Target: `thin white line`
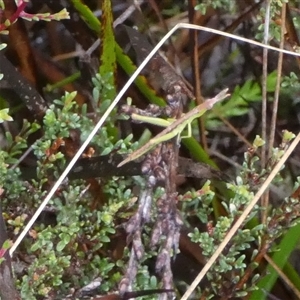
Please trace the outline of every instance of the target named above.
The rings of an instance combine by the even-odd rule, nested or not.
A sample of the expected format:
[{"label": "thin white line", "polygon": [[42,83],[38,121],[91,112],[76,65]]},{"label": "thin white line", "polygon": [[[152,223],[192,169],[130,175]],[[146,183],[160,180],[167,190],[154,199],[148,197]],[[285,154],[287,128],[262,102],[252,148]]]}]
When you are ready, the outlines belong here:
[{"label": "thin white line", "polygon": [[226,246],[231,239],[237,231],[262,195],[269,186],[274,178],[278,173],[287,159],[298,144],[300,140],[300,132],[297,136],[282,157],[276,165],[259,190],[246,208],[242,214],[227,234],[224,239],[211,257],[207,262],[201,271],[197,276],[188,289],[182,297],[181,300],[187,300],[192,293],[201,281],[205,275],[215,262]]},{"label": "thin white line", "polygon": [[[152,57],[162,45],[165,39],[164,39],[157,44],[157,45],[150,53],[129,79],[107,110],[96,125],[85,141],[79,149],[66,168],[62,174],[58,179],[49,192],[37,210],[16,240],[12,246],[9,251],[10,255],[12,256],[15,250],[21,242],[36,220],[63,181],[71,170],[74,165],[97,132],[101,127],[107,118],[118,102],[125,93],[129,87]],[[175,27],[165,35],[165,38],[168,39],[178,27]]]},{"label": "thin white line", "polygon": [[248,43],[265,48],[276,51],[276,52],[280,52],[291,55],[296,56],[300,56],[300,53],[278,48],[255,41],[242,37],[237,36],[233,34],[228,33],[214,29],[201,26],[192,24],[184,23],[178,23],[174,28],[179,25],[179,28],[192,29],[209,32],[237,40]]},{"label": "thin white line", "polygon": [[180,28],[200,30],[213,33],[252,44],[275,51],[284,53],[296,56],[300,56],[300,53],[297,53],[267,45],[228,33],[214,29],[186,23],[179,23],[172,28],[153,49],[141,64],[132,75],[116,97],[112,103],[96,125],[92,131],[68,165],[57,181],[53,186],[37,210],[16,240],[12,246],[9,251],[10,255],[12,256],[14,252],[41,213],[56,191],[66,177],[74,165],[97,132],[101,127],[107,118],[118,102],[123,96],[129,87],[134,81],[139,74],[153,56],[160,48],[164,43],[176,30]]}]

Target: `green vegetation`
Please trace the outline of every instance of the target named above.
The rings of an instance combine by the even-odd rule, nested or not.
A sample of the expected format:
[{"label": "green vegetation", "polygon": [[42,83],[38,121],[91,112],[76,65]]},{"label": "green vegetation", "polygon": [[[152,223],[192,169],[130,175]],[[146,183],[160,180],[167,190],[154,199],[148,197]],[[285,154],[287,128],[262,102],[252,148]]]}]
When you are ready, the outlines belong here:
[{"label": "green vegetation", "polygon": [[[144,157],[117,168],[122,158],[137,149],[139,137],[149,137],[149,127],[154,136],[158,129],[140,122],[130,122],[132,113],[158,118],[176,118],[198,105],[190,95],[196,92],[160,57],[156,56],[128,91],[134,105],[123,106],[125,99],[115,108],[71,172],[63,182],[13,255],[11,263],[7,256],[9,249],[31,218],[49,191],[112,102],[130,75],[145,56],[148,41],[146,37],[135,44],[125,36],[126,27],[114,27],[113,21],[120,15],[113,1],[84,1],[66,0],[67,7],[63,8],[60,3],[46,0],[43,7],[36,1],[15,0],[12,7],[7,0],[0,1],[1,60],[19,68],[7,69],[0,63],[0,201],[5,228],[0,229],[0,264],[13,269],[15,287],[21,299],[80,299],[117,292],[140,291],[155,289],[174,289],[174,293],[142,296],[144,300],[180,298],[226,236],[289,147],[299,129],[299,60],[286,56],[281,69],[276,56],[269,57],[268,76],[262,82],[261,69],[265,63],[260,50],[238,42],[224,41],[213,35],[205,37],[204,43],[200,32],[200,64],[198,81],[191,64],[190,39],[187,43],[178,31],[164,50],[171,63],[178,64],[187,81],[193,77],[202,94],[211,98],[224,88],[229,88],[231,96],[206,112],[202,123],[193,122],[191,138],[182,141],[181,149],[177,136],[172,141],[162,140]],[[276,288],[297,297],[283,284],[271,261],[281,270],[300,295],[300,277],[298,268],[289,257],[296,254],[299,247],[300,214],[298,156],[296,151],[268,187],[269,201],[258,202],[206,275],[206,279],[195,290],[192,299],[247,299],[266,299],[269,294],[277,298],[284,297]],[[162,0],[157,10],[147,2],[141,11],[123,22],[131,27],[151,28],[153,40],[160,37],[157,32],[165,30],[156,20],[159,16],[167,22],[192,9],[203,26],[211,26],[205,22],[214,14],[217,28],[263,41],[267,7],[262,3],[255,9],[249,4],[221,0],[200,2],[195,5]],[[299,27],[297,13],[300,8],[297,1],[270,1],[269,41],[277,45],[283,37],[290,50],[299,47],[291,29],[282,36],[280,24],[284,22],[294,29]],[[274,132],[268,125],[265,141],[261,137],[262,99],[266,96],[267,119],[270,124],[277,91],[280,98]],[[91,282],[100,282],[92,292],[84,290]],[[92,52],[90,48],[99,36],[101,43]],[[199,162],[206,163],[209,175],[203,173]],[[23,45],[16,45],[15,37],[23,37]],[[282,9],[289,9],[284,21],[281,17]],[[7,294],[0,290],[0,298],[8,300]],[[275,142],[271,143],[268,137],[275,133]],[[0,288],[4,276],[0,267]],[[195,160],[192,164],[186,159],[189,155]],[[263,95],[264,85],[268,94]],[[73,179],[78,171],[81,175]]]}]

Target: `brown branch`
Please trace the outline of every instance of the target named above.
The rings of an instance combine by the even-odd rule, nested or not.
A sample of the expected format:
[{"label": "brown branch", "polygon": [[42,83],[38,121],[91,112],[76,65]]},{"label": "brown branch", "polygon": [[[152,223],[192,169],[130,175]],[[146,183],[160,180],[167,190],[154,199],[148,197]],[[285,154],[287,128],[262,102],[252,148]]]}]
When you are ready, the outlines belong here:
[{"label": "brown branch", "polygon": [[0,73],[4,73],[4,77],[0,83],[0,88],[11,89],[23,102],[29,110],[33,113],[35,117],[39,118],[39,119],[43,117],[46,110],[47,106],[45,101],[35,88],[31,85],[27,79],[22,76],[4,55],[1,51],[0,54]]},{"label": "brown branch", "polygon": [[[127,176],[142,175],[141,166],[142,163],[134,161],[127,164],[119,168],[117,166],[120,161],[122,161],[123,157],[119,155],[114,155],[111,159],[106,156],[101,156],[89,158],[83,158],[78,161],[68,175],[69,180],[97,178],[100,177],[105,178],[113,176]],[[230,178],[227,174],[217,170],[204,163],[196,162],[190,159],[179,157],[178,161],[177,174],[185,177],[211,180],[212,179],[229,182]],[[36,167],[21,167],[22,178],[28,180],[36,178]]]}]

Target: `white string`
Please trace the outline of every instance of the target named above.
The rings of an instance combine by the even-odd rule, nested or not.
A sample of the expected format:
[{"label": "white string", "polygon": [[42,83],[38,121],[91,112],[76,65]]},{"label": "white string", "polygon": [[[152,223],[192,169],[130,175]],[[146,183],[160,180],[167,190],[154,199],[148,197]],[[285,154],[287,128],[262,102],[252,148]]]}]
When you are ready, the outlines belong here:
[{"label": "white string", "polygon": [[212,33],[248,43],[272,50],[295,56],[300,56],[300,53],[292,52],[287,50],[281,49],[267,45],[228,33],[214,29],[192,24],[184,23],[179,23],[172,28],[162,39],[154,48],[144,60],[141,64],[132,75],[111,104],[107,110],[97,123],[94,128],[73,158],[72,159],[64,171],[53,186],[31,219],[20,234],[12,246],[9,251],[10,255],[12,256],[14,252],[28,232],[32,226],[52,197],[58,188],[67,176],[73,167],[76,162],[89,144],[92,139],[101,127],[111,112],[119,101],[123,96],[129,87],[134,81],[149,61],[165,42],[165,41],[171,37],[176,30],[181,28],[190,29],[200,30]]},{"label": "white string", "polygon": [[[101,127],[111,112],[133,82],[142,70],[152,57],[162,45],[164,43],[164,39],[157,44],[157,45],[150,53],[129,79],[125,85],[121,90],[107,110],[95,126],[94,128],[73,158],[72,159],[64,171],[53,186],[31,219],[16,240],[9,251],[11,257],[14,252],[25,236],[41,213],[63,181],[67,176],[70,171],[83,152],[97,132]],[[177,29],[176,25],[172,30],[165,35],[165,38],[168,39],[173,33]]]},{"label": "white string", "polygon": [[280,171],[282,167],[295,148],[298,144],[300,140],[300,132],[298,134],[284,154],[275,166],[272,171],[246,208],[238,219],[234,224],[216,250],[206,263],[200,272],[194,280],[180,300],[187,300],[192,293],[197,287],[203,278],[221,254],[229,242],[238,230],[244,221],[258,201],[262,195],[266,190],[269,186],[274,178]]}]

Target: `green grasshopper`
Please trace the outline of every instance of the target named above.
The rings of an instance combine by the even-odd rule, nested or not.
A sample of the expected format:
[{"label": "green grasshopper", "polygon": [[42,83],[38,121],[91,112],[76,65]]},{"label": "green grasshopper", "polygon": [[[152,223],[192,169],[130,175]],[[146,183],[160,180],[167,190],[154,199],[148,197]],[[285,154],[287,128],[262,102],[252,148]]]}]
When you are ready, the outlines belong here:
[{"label": "green grasshopper", "polygon": [[223,90],[213,98],[207,100],[179,118],[173,121],[166,120],[153,117],[143,116],[136,114],[132,114],[131,116],[133,120],[140,121],[160,126],[167,127],[144,145],[132,153],[127,156],[128,157],[118,164],[118,168],[125,164],[138,158],[155,147],[157,145],[163,142],[165,142],[177,136],[179,137],[184,128],[188,125],[188,132],[190,132],[191,124],[193,120],[203,115],[206,111],[210,109],[218,102],[224,99],[230,95],[227,88]]}]

